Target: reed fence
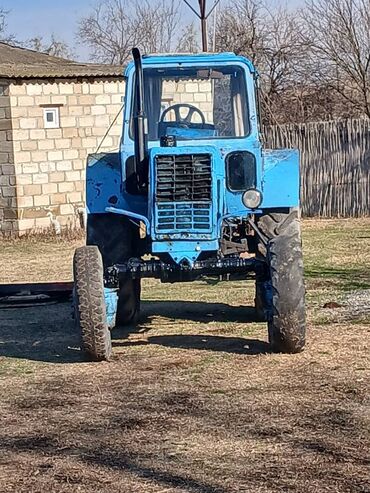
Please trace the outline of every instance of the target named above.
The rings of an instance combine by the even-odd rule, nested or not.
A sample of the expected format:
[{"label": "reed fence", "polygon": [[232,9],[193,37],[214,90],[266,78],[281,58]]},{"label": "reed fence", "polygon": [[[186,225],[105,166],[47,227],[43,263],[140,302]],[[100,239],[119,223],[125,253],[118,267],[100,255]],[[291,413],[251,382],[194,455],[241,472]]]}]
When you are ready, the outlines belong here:
[{"label": "reed fence", "polygon": [[370,215],[370,119],[357,119],[289,125],[272,126],[265,128],[265,137],[267,146],[273,148],[299,148],[301,157],[301,202],[303,215],[308,216],[337,217],[353,217]]}]

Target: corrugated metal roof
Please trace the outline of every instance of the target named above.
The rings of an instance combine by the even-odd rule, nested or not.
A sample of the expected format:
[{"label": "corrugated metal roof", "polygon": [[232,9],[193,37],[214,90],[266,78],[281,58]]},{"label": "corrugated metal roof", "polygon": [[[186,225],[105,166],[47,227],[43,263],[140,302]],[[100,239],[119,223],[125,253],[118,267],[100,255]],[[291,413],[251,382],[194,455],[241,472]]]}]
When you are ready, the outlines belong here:
[{"label": "corrugated metal roof", "polygon": [[123,67],[116,65],[95,64],[87,63],[79,63],[46,54],[0,42],[0,77],[11,78],[62,78],[85,77],[123,77]]}]

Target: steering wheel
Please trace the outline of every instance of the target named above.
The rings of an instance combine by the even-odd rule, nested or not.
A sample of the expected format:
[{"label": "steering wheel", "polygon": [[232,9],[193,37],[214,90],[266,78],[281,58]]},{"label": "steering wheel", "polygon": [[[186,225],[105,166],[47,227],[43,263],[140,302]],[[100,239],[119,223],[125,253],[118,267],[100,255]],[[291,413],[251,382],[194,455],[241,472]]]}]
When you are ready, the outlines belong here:
[{"label": "steering wheel", "polygon": [[[201,126],[205,125],[205,117],[199,108],[190,104],[182,103],[178,104],[175,104],[165,109],[162,114],[160,120],[160,124],[165,122],[165,118],[170,111],[174,111],[175,115],[175,121],[170,121],[166,122],[170,124],[189,128],[192,124],[195,125],[200,125],[199,123],[193,122],[191,121],[195,113],[199,114],[201,120]],[[180,111],[181,108],[188,108],[188,114],[184,117],[181,116]]]}]

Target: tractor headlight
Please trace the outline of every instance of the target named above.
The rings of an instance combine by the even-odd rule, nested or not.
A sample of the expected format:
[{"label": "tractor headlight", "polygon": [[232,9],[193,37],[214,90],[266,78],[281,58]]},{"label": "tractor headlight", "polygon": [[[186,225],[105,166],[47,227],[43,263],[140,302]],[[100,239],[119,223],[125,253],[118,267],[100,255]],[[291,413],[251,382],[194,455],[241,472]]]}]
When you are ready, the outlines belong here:
[{"label": "tractor headlight", "polygon": [[259,207],[262,201],[262,196],[261,192],[256,189],[250,189],[246,191],[245,191],[242,197],[242,201],[245,206],[246,207],[250,209],[255,209]]}]

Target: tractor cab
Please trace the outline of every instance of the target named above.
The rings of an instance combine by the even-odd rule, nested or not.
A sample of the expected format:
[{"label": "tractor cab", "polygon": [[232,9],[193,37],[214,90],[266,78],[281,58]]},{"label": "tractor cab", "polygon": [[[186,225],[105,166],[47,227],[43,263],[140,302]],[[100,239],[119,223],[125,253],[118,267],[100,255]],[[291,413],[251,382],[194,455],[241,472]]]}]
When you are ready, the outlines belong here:
[{"label": "tractor cab", "polygon": [[[257,74],[252,64],[246,59],[230,53],[216,54],[204,54],[192,55],[145,56],[141,58],[138,54],[135,62],[131,63],[126,70],[127,88],[125,107],[125,124],[121,151],[123,168],[136,146],[142,146],[136,151],[141,153],[139,160],[148,159],[152,147],[197,147],[212,146],[215,152],[225,154],[230,150],[240,150],[253,149],[253,153],[258,154],[260,142],[256,105],[255,83],[257,79]],[[235,184],[242,175],[250,174],[252,164],[250,159],[248,163],[239,162],[239,167],[230,173],[230,181]],[[138,174],[138,189],[145,187],[145,183],[139,182],[149,180],[143,169]],[[130,192],[130,171],[126,165],[125,173]]]},{"label": "tractor cab", "polygon": [[189,60],[186,65],[186,57],[181,63],[178,56],[176,65],[170,64],[156,66],[153,58],[151,62],[152,66],[144,69],[144,104],[148,125],[148,142],[159,141],[167,136],[171,136],[177,141],[188,141],[212,139],[239,138],[246,137],[250,132],[250,127],[248,111],[245,66],[236,64],[226,65],[222,64],[222,58],[218,56],[211,64],[204,55],[198,62],[198,66]]}]

